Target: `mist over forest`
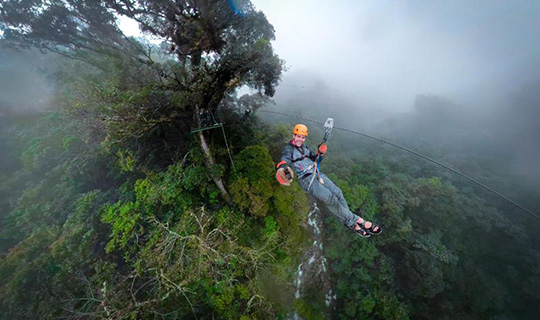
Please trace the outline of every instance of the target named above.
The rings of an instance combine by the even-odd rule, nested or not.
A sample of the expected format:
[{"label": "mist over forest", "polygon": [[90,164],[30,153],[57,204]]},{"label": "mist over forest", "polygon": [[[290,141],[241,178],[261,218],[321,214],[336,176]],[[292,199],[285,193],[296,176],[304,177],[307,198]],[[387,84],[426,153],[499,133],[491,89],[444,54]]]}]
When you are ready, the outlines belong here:
[{"label": "mist over forest", "polygon": [[[87,319],[92,318],[197,319],[538,319],[540,310],[540,204],[540,87],[539,5],[524,1],[494,1],[435,3],[408,1],[401,4],[311,1],[215,0],[179,1],[15,1],[0,3],[0,278],[0,319]],[[320,168],[340,189],[351,212],[381,225],[384,233],[362,238],[343,225],[329,208],[303,190],[297,178],[287,187],[276,180],[276,169],[295,123],[305,123],[310,131],[305,143],[315,151],[324,134],[324,128],[311,122],[269,112],[280,112],[321,122],[333,117],[334,125],[393,142],[441,162],[496,190],[526,210],[454,173],[397,148],[334,127]]]},{"label": "mist over forest", "polygon": [[0,112],[4,113],[11,112],[18,112],[43,111],[50,106],[50,100],[54,86],[54,80],[50,78],[51,70],[47,70],[49,63],[48,59],[36,51],[30,53],[25,51],[10,49],[3,43],[0,52]]},{"label": "mist over forest", "polygon": [[[393,139],[402,137],[422,139],[414,130],[429,132],[434,144],[467,145],[474,150],[483,146],[491,151],[485,155],[506,153],[511,160],[512,170],[531,183],[537,180],[540,169],[535,160],[540,149],[537,145],[539,100],[535,89],[540,81],[537,67],[540,63],[540,52],[537,20],[540,13],[540,4],[531,2],[479,1],[473,3],[462,1],[440,4],[409,1],[398,4],[378,3],[328,3],[324,1],[312,1],[308,7],[304,0],[279,4],[259,0],[256,5],[265,11],[272,20],[276,29],[276,49],[284,58],[289,69],[276,95],[276,100],[312,108],[319,106],[324,110],[335,107],[345,113],[347,119],[354,117],[349,128]],[[427,96],[433,99],[423,99],[418,97]]]},{"label": "mist over forest", "polygon": [[[458,158],[469,156],[489,159],[514,175],[514,179],[528,187],[537,189],[540,172],[540,164],[537,160],[540,155],[540,143],[538,139],[540,127],[540,96],[533,81],[522,83],[519,88],[500,97],[497,103],[485,105],[491,97],[478,97],[468,105],[457,102],[450,97],[418,92],[413,101],[403,101],[404,107],[402,111],[392,111],[373,101],[367,100],[353,92],[348,92],[327,84],[315,75],[300,75],[294,74],[289,76],[279,89],[275,98],[276,105],[268,108],[291,113],[313,119],[322,122],[327,116],[335,119],[336,125],[385,139],[433,156],[443,156],[449,165],[455,166],[451,154]],[[357,137],[358,142],[370,143],[369,139]]]}]

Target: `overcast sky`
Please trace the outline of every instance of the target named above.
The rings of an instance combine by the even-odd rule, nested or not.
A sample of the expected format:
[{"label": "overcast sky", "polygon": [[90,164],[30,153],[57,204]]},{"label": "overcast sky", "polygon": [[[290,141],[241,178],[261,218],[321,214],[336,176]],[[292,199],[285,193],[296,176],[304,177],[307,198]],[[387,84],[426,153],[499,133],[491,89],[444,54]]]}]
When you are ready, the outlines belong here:
[{"label": "overcast sky", "polygon": [[291,83],[291,77],[300,73],[322,78],[329,88],[355,94],[371,100],[386,108],[401,110],[410,108],[416,94],[435,94],[445,96],[465,103],[473,97],[495,98],[502,93],[515,90],[523,83],[540,76],[540,1],[472,1],[468,0],[452,1],[353,1],[291,0],[287,1],[267,0],[252,0],[256,8],[263,11],[276,30],[275,51],[285,60],[289,70],[284,76],[284,84]]}]

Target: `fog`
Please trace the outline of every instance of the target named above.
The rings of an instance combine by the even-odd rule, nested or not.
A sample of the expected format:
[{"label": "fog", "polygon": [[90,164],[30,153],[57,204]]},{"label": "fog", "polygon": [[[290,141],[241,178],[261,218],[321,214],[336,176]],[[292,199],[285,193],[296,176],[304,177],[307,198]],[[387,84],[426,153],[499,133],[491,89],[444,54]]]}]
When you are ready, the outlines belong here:
[{"label": "fog", "polygon": [[22,113],[45,110],[50,104],[52,96],[52,91],[54,87],[54,80],[50,79],[51,71],[50,56],[41,54],[38,52],[32,52],[17,50],[0,45],[0,114],[17,113]]},{"label": "fog", "polygon": [[519,88],[520,83],[536,77],[530,68],[540,63],[539,34],[540,3],[528,1],[461,1],[439,2],[411,1],[395,3],[386,1],[378,2],[334,1],[292,1],[282,2],[263,0],[257,0],[253,3],[266,14],[276,31],[275,50],[286,61],[290,71],[284,78],[285,83],[290,74],[306,71],[318,74],[331,87],[375,99],[385,107],[393,110],[410,108],[412,101],[417,94],[434,94],[454,97],[462,101],[477,98],[477,93],[487,94],[503,91],[511,91]]},{"label": "fog", "polygon": [[286,63],[287,69],[276,95],[276,109],[284,108],[324,121],[324,116],[333,116],[338,125],[396,140],[406,145],[423,146],[419,141],[430,139],[431,147],[448,148],[453,152],[461,144],[460,152],[484,152],[486,156],[509,159],[511,170],[531,183],[540,179],[540,144],[538,140],[540,132],[540,3],[531,1],[459,1],[437,2],[415,1],[397,2],[319,1],[284,1],[254,0],[255,6],[266,14],[276,31],[275,50]]}]

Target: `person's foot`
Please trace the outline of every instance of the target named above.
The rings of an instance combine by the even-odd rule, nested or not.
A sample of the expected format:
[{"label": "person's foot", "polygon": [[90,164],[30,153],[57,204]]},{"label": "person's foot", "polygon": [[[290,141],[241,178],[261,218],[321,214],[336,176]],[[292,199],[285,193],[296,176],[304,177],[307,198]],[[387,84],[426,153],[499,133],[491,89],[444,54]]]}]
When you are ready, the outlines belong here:
[{"label": "person's foot", "polygon": [[358,235],[362,237],[370,237],[370,235],[366,230],[362,228],[357,224],[353,227],[353,231]]},{"label": "person's foot", "polygon": [[382,231],[381,227],[369,221],[365,221],[364,219],[360,218],[356,221],[355,230],[358,234],[358,230],[362,230],[368,234],[372,235],[376,235],[381,233]]}]

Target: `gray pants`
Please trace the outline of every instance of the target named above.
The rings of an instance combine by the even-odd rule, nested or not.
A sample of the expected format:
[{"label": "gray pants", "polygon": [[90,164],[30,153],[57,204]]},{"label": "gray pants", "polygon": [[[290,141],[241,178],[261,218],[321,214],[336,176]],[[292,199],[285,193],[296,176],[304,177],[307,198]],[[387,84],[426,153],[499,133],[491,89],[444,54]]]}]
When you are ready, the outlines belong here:
[{"label": "gray pants", "polygon": [[350,211],[342,192],[340,188],[335,185],[328,177],[321,173],[320,176],[325,183],[321,185],[316,176],[308,192],[309,184],[312,178],[312,175],[298,179],[301,188],[313,196],[319,201],[324,203],[331,212],[334,215],[344,224],[350,228],[353,228],[359,217]]}]

